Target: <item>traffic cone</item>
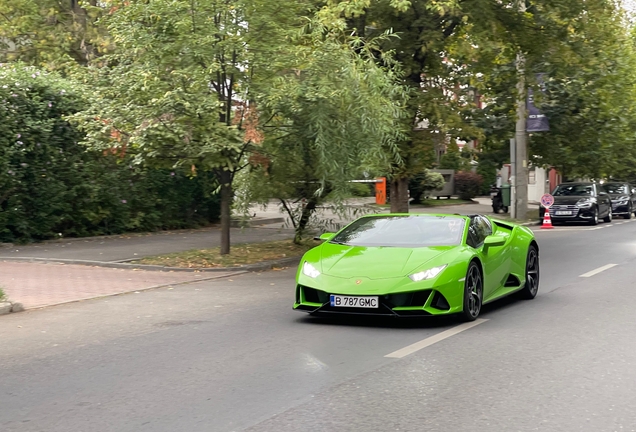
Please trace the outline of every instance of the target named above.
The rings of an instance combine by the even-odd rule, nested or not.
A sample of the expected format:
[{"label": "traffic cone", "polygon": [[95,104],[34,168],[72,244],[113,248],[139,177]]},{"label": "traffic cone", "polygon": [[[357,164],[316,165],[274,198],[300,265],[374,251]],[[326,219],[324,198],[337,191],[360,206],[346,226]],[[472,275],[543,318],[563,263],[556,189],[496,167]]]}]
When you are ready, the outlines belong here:
[{"label": "traffic cone", "polygon": [[542,223],[541,229],[553,229],[553,227],[550,215],[549,210],[547,207],[545,210],[543,221],[543,225]]}]

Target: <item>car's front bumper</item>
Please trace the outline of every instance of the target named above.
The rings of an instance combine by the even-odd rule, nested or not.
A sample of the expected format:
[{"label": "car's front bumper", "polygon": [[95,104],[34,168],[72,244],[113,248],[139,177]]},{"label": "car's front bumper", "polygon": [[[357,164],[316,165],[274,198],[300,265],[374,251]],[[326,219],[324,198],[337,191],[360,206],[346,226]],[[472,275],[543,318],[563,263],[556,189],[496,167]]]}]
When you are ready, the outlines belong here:
[{"label": "car's front bumper", "polygon": [[620,205],[616,203],[612,203],[612,211],[613,215],[625,215],[630,213],[629,205],[628,203]]},{"label": "car's front bumper", "polygon": [[[575,206],[553,206],[555,207],[550,209],[550,216],[553,222],[590,222],[594,217],[594,207],[588,208],[579,208]],[[540,218],[543,219],[546,210],[542,207],[540,209]]]},{"label": "car's front bumper", "polygon": [[296,288],[296,300],[293,309],[317,315],[356,315],[398,317],[426,317],[459,313],[463,307],[463,283],[458,283],[456,287],[441,287],[441,289],[432,288],[409,292],[350,294],[357,296],[378,296],[378,308],[335,307],[331,305],[330,298],[331,292],[324,291],[298,284]]}]

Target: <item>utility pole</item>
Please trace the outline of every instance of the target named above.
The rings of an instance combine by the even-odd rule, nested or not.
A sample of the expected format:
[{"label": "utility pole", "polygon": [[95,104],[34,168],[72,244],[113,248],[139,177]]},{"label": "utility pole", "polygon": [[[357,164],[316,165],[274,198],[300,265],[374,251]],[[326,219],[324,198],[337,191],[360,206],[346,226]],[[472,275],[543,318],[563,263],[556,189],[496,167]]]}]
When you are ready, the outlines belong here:
[{"label": "utility pole", "polygon": [[[515,218],[525,220],[527,217],[528,191],[527,184],[528,180],[527,167],[527,133],[526,118],[527,118],[526,107],[525,56],[520,50],[517,55],[516,63],[518,76],[517,89],[517,118],[515,132],[515,154],[510,156],[515,158],[514,183],[515,200],[511,204],[513,208],[510,215]],[[526,9],[525,0],[517,0],[517,5],[520,13],[524,13]]]}]

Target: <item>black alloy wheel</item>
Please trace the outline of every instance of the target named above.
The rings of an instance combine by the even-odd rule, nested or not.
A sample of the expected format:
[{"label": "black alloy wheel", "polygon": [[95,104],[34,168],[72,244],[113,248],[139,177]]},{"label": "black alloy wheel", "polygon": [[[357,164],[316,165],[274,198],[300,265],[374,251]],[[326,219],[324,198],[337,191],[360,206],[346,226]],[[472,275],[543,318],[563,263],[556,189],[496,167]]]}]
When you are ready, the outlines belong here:
[{"label": "black alloy wheel", "polygon": [[465,321],[473,321],[478,317],[481,310],[483,298],[483,280],[480,268],[477,263],[474,261],[470,263],[465,280],[464,296],[462,318]]},{"label": "black alloy wheel", "polygon": [[596,225],[598,224],[599,214],[598,207],[594,207],[593,214],[593,215],[589,223],[592,225]]},{"label": "black alloy wheel", "polygon": [[520,292],[520,296],[524,299],[528,299],[529,300],[535,298],[538,292],[540,275],[539,258],[538,250],[535,245],[530,245],[528,249],[526,264],[526,269],[525,282],[524,286]]}]

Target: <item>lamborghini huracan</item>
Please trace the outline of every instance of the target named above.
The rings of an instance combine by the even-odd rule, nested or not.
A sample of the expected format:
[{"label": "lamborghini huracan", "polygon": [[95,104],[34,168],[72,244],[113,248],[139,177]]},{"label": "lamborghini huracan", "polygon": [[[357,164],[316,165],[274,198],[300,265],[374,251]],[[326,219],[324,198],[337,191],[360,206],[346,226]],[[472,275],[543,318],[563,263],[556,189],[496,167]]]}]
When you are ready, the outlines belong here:
[{"label": "lamborghini huracan", "polygon": [[532,231],[526,227],[480,215],[380,214],[361,217],[336,233],[324,233],[318,238],[322,243],[304,254],[297,271],[294,309],[314,314],[351,314],[402,317],[436,316],[454,314],[467,321],[476,320],[484,304],[515,293],[526,299],[535,298],[539,287],[539,248]]}]

